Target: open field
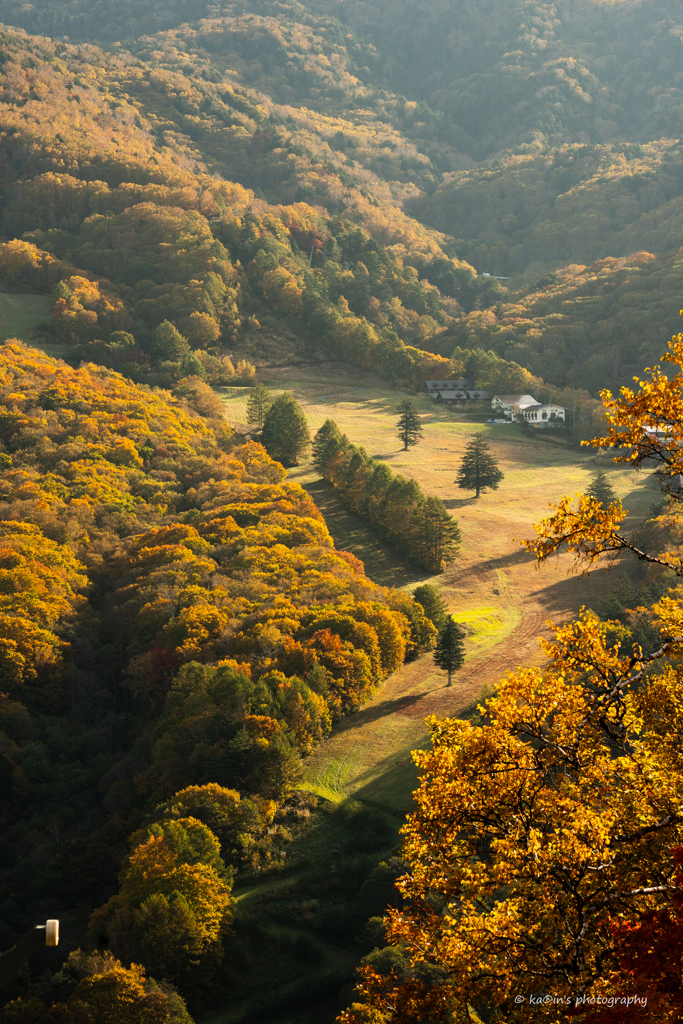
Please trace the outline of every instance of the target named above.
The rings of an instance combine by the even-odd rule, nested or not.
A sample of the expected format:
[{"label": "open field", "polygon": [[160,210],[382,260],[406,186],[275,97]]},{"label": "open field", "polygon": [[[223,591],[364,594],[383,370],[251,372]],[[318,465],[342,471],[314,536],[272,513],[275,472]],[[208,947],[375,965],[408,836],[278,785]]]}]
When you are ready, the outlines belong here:
[{"label": "open field", "polygon": [[[407,807],[416,778],[409,751],[427,742],[426,715],[454,715],[473,705],[483,690],[516,666],[542,663],[543,655],[535,638],[547,632],[546,620],[566,621],[583,605],[594,606],[611,584],[613,576],[597,570],[583,578],[571,574],[571,559],[563,554],[537,571],[534,561],[520,548],[519,540],[533,536],[533,524],[548,513],[548,503],[567,493],[584,492],[597,465],[604,469],[635,524],[658,493],[649,474],[621,468],[592,449],[569,449],[543,439],[543,433],[514,426],[469,423],[423,396],[414,397],[425,425],[423,441],[407,452],[402,451],[394,432],[396,409],[404,393],[391,390],[382,379],[336,362],[317,366],[270,369],[263,381],[275,391],[291,391],[307,412],[313,432],[330,416],[350,439],[403,475],[417,479],[426,493],[441,497],[460,523],[464,539],[462,555],[440,576],[430,578],[418,567],[405,563],[357,517],[349,515],[330,487],[320,481],[310,462],[290,471],[289,476],[305,485],[324,513],[335,542],[366,560],[368,575],[382,584],[412,588],[425,579],[439,586],[452,614],[468,631],[466,664],[447,689],[443,672],[435,668],[430,654],[401,668],[363,710],[341,722],[333,734],[306,762],[306,786],[336,802],[352,794],[397,811]],[[478,500],[453,483],[466,444],[477,431],[485,434],[506,476],[498,491],[482,494]],[[223,389],[227,416],[232,423],[246,424],[246,388]]]},{"label": "open field", "polygon": [[0,293],[0,342],[15,337],[28,343],[35,328],[39,322],[49,316],[51,306],[50,297],[44,294],[16,294]]}]

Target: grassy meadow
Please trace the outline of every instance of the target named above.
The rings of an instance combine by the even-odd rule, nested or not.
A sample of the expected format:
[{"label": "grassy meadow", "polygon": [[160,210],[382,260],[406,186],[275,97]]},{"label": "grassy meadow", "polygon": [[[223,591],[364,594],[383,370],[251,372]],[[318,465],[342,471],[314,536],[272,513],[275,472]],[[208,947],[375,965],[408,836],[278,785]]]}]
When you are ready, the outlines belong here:
[{"label": "grassy meadow", "polygon": [[[323,513],[338,547],[352,551],[365,562],[367,575],[384,585],[409,589],[426,580],[438,586],[453,616],[465,627],[467,660],[450,689],[429,654],[403,667],[362,710],[340,723],[331,737],[307,759],[304,785],[311,791],[337,803],[355,797],[388,810],[404,812],[417,779],[409,752],[429,741],[425,716],[458,714],[474,707],[479,696],[510,668],[543,662],[537,637],[547,632],[547,620],[564,621],[584,606],[594,606],[611,584],[614,576],[596,570],[585,577],[574,575],[570,558],[563,554],[540,568],[520,547],[521,539],[533,536],[533,524],[549,513],[548,504],[567,493],[585,492],[595,469],[602,467],[634,521],[643,515],[657,493],[650,474],[621,468],[592,448],[566,448],[541,431],[524,430],[519,426],[467,422],[463,416],[432,403],[426,396],[413,396],[422,418],[424,438],[406,453],[395,435],[396,408],[406,393],[391,390],[382,379],[339,363],[269,369],[261,380],[276,393],[289,390],[304,408],[313,433],[330,416],[353,443],[362,444],[372,456],[386,461],[395,472],[417,479],[425,492],[441,497],[460,523],[464,541],[461,555],[439,576],[429,577],[420,567],[405,561],[360,518],[348,513],[330,485],[320,480],[309,460],[288,474],[307,488]],[[454,479],[466,445],[476,432],[485,434],[505,476],[498,490],[480,495],[458,489]],[[245,428],[248,388],[222,389],[228,421]]]}]

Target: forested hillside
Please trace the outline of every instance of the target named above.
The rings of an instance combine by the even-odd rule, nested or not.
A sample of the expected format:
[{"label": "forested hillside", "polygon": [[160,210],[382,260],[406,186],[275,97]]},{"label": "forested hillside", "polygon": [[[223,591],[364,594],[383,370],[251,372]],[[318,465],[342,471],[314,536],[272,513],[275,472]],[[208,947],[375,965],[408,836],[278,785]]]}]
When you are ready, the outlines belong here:
[{"label": "forested hillside", "polygon": [[[484,342],[552,387],[619,385],[655,358],[678,311],[676,255],[681,244],[681,161],[675,129],[681,102],[674,75],[682,31],[673,4],[508,3],[402,6],[339,4],[137,4],[120,10],[83,1],[72,4],[0,5],[1,18],[54,39],[32,40],[8,28],[3,45],[5,128],[0,144],[4,238],[21,237],[39,250],[0,259],[6,289],[51,289],[56,280],[84,276],[100,289],[86,296],[54,295],[75,305],[76,318],[58,306],[45,330],[72,360],[94,358],[139,380],[169,385],[189,369],[215,383],[248,378],[253,360],[308,357],[324,349],[418,388],[424,377],[462,372],[419,353],[450,357],[454,344],[475,349]],[[543,322],[520,342],[506,327],[490,340],[477,312],[511,305],[536,308],[549,271],[566,278],[572,268],[645,251],[656,256],[668,281],[657,297],[656,326],[615,361],[613,340],[631,314],[633,289],[614,287],[608,315],[568,316],[575,353]],[[161,320],[168,319],[187,342],[154,337]],[[542,302],[560,316],[553,288]],[[488,274],[511,278],[508,291]]]},{"label": "forested hillside", "polygon": [[[339,717],[360,705],[395,668],[431,645],[436,631],[420,607],[405,594],[373,585],[355,556],[335,550],[322,518],[305,491],[256,443],[237,444],[220,416],[199,415],[187,401],[136,387],[114,372],[91,364],[75,371],[15,342],[2,348],[1,440],[2,608],[0,616],[3,857],[1,944],[6,948],[27,919],[46,908],[71,920],[71,937],[84,936],[91,910],[112,897],[92,922],[93,936],[127,963],[132,959],[181,986],[184,996],[211,1002],[211,992],[201,990],[221,965],[233,876],[255,876],[282,863],[289,834],[276,816],[299,778],[299,756],[321,741]],[[147,934],[153,929],[181,930],[173,951]],[[120,893],[115,896],[116,872],[132,832],[130,859],[123,864]]]}]

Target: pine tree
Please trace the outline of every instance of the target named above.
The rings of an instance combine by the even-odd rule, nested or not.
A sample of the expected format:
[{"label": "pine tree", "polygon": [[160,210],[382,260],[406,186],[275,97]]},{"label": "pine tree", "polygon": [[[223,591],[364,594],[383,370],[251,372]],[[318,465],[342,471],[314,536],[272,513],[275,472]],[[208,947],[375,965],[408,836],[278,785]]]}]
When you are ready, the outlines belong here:
[{"label": "pine tree", "polygon": [[328,418],[315,434],[312,447],[312,456],[314,467],[324,477],[327,465],[332,455],[338,450],[341,433],[335,421]]},{"label": "pine tree", "polygon": [[190,353],[190,347],[187,341],[170,321],[164,319],[156,329],[154,337],[154,353],[158,359],[181,363]]},{"label": "pine tree", "polygon": [[464,647],[463,642],[464,634],[461,628],[453,619],[450,614],[439,632],[433,657],[436,665],[440,668],[448,672],[448,686],[451,686],[451,674],[464,665]]},{"label": "pine tree", "polygon": [[460,488],[477,491],[475,497],[479,497],[481,491],[485,489],[497,489],[500,482],[503,478],[503,473],[499,470],[497,461],[491,453],[489,445],[481,434],[477,434],[467,445],[456,480]]},{"label": "pine tree", "polygon": [[437,588],[430,584],[422,584],[413,591],[413,599],[421,605],[425,614],[439,631],[444,626],[447,616],[447,608]]},{"label": "pine tree", "polygon": [[461,534],[457,521],[450,516],[441,499],[435,496],[428,496],[417,508],[411,519],[411,525],[415,540],[420,563],[434,572],[441,572],[445,562],[453,558],[458,552],[461,541]]},{"label": "pine tree", "polygon": [[310,434],[306,417],[301,407],[291,394],[285,393],[277,398],[266,413],[263,424],[261,440],[269,455],[286,466],[297,465],[300,457],[310,442]]},{"label": "pine tree", "polygon": [[252,390],[247,400],[247,420],[250,425],[255,427],[259,432],[263,427],[265,417],[272,403],[273,399],[272,392],[264,384],[259,383]]},{"label": "pine tree", "polygon": [[598,469],[594,475],[586,493],[597,501],[603,509],[607,508],[617,497],[603,469]]},{"label": "pine tree", "polygon": [[406,398],[401,401],[398,408],[400,415],[397,424],[397,433],[404,446],[404,451],[407,451],[410,446],[417,444],[423,432],[420,419],[415,405],[411,399]]}]

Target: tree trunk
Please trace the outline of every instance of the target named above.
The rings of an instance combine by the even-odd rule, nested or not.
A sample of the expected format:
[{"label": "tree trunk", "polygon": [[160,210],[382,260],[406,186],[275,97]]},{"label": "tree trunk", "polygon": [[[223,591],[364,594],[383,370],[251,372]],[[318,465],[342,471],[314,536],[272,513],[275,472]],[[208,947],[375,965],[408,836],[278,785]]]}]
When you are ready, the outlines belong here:
[{"label": "tree trunk", "polygon": [[452,671],[450,668],[448,671],[448,679],[447,686],[451,687],[451,679]]}]

